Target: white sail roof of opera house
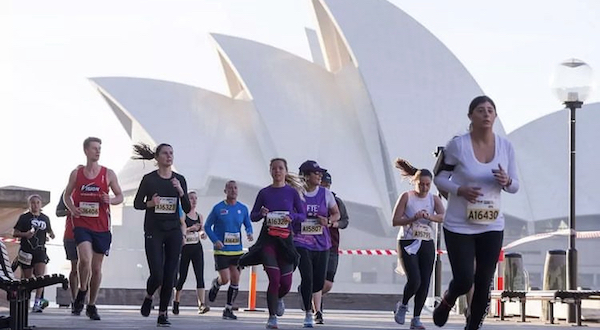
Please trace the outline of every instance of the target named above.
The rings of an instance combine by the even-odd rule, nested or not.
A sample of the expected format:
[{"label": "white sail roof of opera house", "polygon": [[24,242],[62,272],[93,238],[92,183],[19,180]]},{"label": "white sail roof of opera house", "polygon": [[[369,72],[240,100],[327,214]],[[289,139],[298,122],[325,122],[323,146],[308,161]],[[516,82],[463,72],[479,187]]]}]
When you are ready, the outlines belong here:
[{"label": "white sail roof of opera house", "polygon": [[[570,122],[568,110],[562,110],[550,114],[529,123],[510,133],[509,138],[513,145],[519,161],[520,171],[520,182],[525,185],[525,189],[521,189],[520,193],[503,199],[505,213],[518,214],[520,206],[512,203],[527,194],[530,204],[531,214],[521,219],[535,220],[566,219],[569,213],[569,159],[570,155],[569,142],[569,126]],[[600,214],[600,204],[597,190],[600,185],[600,176],[596,173],[600,164],[597,144],[600,140],[600,103],[585,104],[581,109],[576,110],[576,188],[575,192],[576,200],[576,215],[585,217],[589,216],[598,218]]]},{"label": "white sail roof of opera house", "polygon": [[[125,77],[107,77],[91,79],[120,121],[133,142],[171,143],[176,151],[176,170],[186,176],[189,187],[199,191],[200,197],[222,196],[224,181],[234,178],[240,186],[240,199],[252,203],[258,189],[269,184],[268,162],[273,157],[285,157],[292,172],[305,160],[314,159],[331,172],[334,179],[333,189],[343,198],[354,221],[351,228],[376,235],[395,233],[389,224],[392,207],[398,195],[410,186],[402,182],[391,164],[395,157],[405,158],[418,167],[432,168],[435,161],[431,152],[455,135],[464,132],[468,126],[467,107],[472,98],[484,93],[458,59],[431,33],[403,11],[384,0],[345,1],[341,0],[312,0],[319,40],[312,54],[321,52],[324,65],[268,45],[228,35],[212,34],[229,90],[229,95],[222,95],[197,87],[165,81]],[[137,161],[129,161],[119,175],[125,191],[135,190],[143,174],[152,170],[153,166]],[[521,197],[510,201],[515,218],[530,219],[534,213],[527,182],[523,182]],[[495,129],[500,135],[506,135],[498,120]]]}]

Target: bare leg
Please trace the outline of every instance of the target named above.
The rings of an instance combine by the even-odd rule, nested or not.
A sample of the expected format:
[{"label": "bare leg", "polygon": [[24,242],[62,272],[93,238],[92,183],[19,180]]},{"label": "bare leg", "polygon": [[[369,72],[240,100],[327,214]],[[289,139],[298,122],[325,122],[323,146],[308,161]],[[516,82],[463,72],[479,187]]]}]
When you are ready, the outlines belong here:
[{"label": "bare leg", "polygon": [[95,305],[101,282],[102,278],[102,266],[104,254],[97,253],[93,253],[91,265],[91,269],[90,292],[89,305]]},{"label": "bare leg", "polygon": [[76,297],[79,284],[78,269],[78,261],[76,260],[71,260],[71,270],[69,274],[69,282],[71,294],[71,301],[74,301],[75,297]]},{"label": "bare leg", "polygon": [[[41,276],[45,275],[46,268],[46,264],[42,262],[34,264],[33,273],[36,276]],[[37,299],[41,299],[44,288],[43,287],[41,288],[36,289],[36,293],[35,298]]]},{"label": "bare leg", "polygon": [[79,291],[87,291],[89,287],[90,277],[91,279],[93,252],[91,242],[87,241],[77,244],[78,258],[79,287]]}]

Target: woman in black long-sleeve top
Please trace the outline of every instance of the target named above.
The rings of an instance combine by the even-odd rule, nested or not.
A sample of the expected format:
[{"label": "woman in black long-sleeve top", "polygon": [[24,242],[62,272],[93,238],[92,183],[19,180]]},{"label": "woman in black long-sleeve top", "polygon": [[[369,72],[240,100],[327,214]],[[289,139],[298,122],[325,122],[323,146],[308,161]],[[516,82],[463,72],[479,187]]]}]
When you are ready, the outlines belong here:
[{"label": "woman in black long-sleeve top", "polygon": [[173,162],[173,150],[171,146],[163,143],[158,146],[154,152],[147,144],[134,145],[135,159],[156,159],[158,169],[145,175],[141,182],[134,201],[134,209],[145,210],[144,230],[146,255],[150,273],[147,283],[147,293],[141,308],[141,314],[148,317],[151,310],[153,293],[160,287],[160,302],[157,326],[170,326],[167,314],[167,308],[170,300],[175,279],[186,227],[180,218],[178,210],[180,205],[185,213],[189,212],[191,207],[187,192],[187,185],[184,177],[172,171],[171,166]]}]

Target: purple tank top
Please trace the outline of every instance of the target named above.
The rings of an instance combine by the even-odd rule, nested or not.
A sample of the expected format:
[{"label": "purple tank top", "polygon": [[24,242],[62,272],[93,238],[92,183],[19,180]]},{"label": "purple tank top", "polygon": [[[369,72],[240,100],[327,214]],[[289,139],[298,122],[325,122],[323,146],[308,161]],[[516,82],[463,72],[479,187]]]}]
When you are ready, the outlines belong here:
[{"label": "purple tank top", "polygon": [[329,229],[327,226],[320,225],[317,219],[317,215],[328,217],[329,213],[326,200],[325,189],[321,187],[319,187],[316,195],[312,197],[305,196],[305,201],[307,217],[305,221],[296,225],[294,228],[294,243],[296,247],[305,248],[312,251],[325,251],[331,249],[331,239]]}]

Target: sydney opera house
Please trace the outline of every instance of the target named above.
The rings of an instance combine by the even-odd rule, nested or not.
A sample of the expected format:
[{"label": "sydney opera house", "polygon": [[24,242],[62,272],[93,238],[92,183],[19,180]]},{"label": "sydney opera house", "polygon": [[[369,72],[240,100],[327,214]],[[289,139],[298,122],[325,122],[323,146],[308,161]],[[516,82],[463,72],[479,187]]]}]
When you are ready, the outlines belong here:
[{"label": "sydney opera house", "polygon": [[[411,187],[402,180],[391,164],[395,157],[404,157],[419,167],[431,168],[435,161],[432,152],[455,135],[467,131],[467,107],[473,97],[484,93],[460,61],[429,31],[401,10],[385,0],[311,0],[317,30],[307,29],[306,36],[311,47],[312,61],[268,45],[229,35],[211,34],[229,89],[227,96],[176,82],[126,77],[98,77],[91,80],[134,143],[140,141],[155,145],[164,141],[172,144],[176,153],[176,170],[186,176],[189,187],[200,193],[199,210],[204,214],[223,197],[224,183],[232,178],[238,182],[241,201],[251,206],[258,190],[270,183],[268,164],[272,157],[285,157],[294,172],[305,159],[315,159],[332,173],[332,189],[346,202],[351,224],[342,234],[341,249],[394,249],[397,230],[390,225],[391,211],[398,195]],[[556,231],[564,226],[568,211],[568,131],[566,111],[558,111],[520,128],[508,136],[516,148],[521,186],[519,194],[504,197],[503,204],[507,219],[506,243],[532,234]],[[114,239],[113,250],[119,250],[118,257],[107,258],[104,284],[114,287],[143,287],[147,272],[141,231],[144,214],[133,210],[132,201],[141,177],[154,168],[154,163],[130,160],[118,175],[126,195],[125,204],[113,210]],[[600,118],[600,104],[585,105],[579,113],[577,208],[579,231],[600,230],[600,204],[594,190],[600,185],[599,177],[591,172],[600,163],[593,144],[600,139],[600,132],[594,125]],[[394,273],[396,258],[388,256],[364,256],[342,255],[336,281],[336,290],[350,292],[399,292],[403,278]],[[546,249],[567,249],[566,236],[557,236],[511,248],[509,252],[521,252],[533,286],[541,286],[541,270]],[[600,287],[600,259],[592,257],[594,239],[577,241],[580,252],[580,282],[581,286]],[[499,119],[495,128],[497,134],[506,135]],[[207,279],[212,268],[212,258],[207,258]],[[444,267],[444,280],[449,279],[449,266]],[[205,242],[205,250],[211,250],[209,242]]]}]

